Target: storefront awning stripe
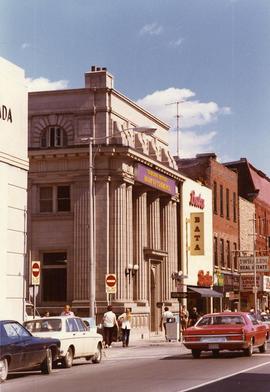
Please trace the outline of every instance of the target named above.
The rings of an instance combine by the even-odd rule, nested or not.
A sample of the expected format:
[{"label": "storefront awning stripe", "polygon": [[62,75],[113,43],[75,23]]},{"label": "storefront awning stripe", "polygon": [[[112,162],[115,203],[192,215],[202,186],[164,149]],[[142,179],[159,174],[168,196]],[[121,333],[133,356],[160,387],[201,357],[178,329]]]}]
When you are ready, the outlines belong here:
[{"label": "storefront awning stripe", "polygon": [[209,288],[197,288],[191,287],[188,289],[198,293],[203,297],[223,297],[223,294]]}]

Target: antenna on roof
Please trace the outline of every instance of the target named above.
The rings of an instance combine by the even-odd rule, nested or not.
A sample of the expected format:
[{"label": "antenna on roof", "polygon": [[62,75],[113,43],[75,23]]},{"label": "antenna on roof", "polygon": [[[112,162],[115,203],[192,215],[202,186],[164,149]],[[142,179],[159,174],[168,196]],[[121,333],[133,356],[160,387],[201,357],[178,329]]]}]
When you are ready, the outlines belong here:
[{"label": "antenna on roof", "polygon": [[172,105],[176,105],[177,109],[176,120],[177,118],[177,124],[176,128],[177,134],[177,149],[176,154],[178,158],[180,154],[179,153],[180,143],[179,145],[180,133],[180,118],[181,116],[179,112],[179,107],[180,103],[185,102],[182,100],[180,101],[173,102],[165,105],[167,106]]}]

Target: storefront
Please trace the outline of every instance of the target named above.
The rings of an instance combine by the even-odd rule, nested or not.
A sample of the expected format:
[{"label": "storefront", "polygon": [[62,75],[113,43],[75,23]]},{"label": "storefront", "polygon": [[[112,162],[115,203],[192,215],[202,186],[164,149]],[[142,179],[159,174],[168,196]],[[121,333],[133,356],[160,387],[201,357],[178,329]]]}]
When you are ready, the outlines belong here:
[{"label": "storefront", "polygon": [[0,300],[1,318],[7,318],[22,321],[24,316],[25,281],[26,243],[26,218],[27,196],[27,175],[28,169],[27,146],[27,93],[25,85],[24,72],[22,69],[0,57],[0,130],[0,184],[1,194],[0,217],[0,236],[1,240],[0,255],[1,264],[0,275]]}]

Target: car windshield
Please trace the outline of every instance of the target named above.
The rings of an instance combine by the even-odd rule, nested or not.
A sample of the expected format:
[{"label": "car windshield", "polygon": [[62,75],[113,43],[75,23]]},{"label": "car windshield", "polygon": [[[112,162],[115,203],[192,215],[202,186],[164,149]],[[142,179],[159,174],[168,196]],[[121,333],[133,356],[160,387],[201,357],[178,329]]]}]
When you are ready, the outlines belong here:
[{"label": "car windshield", "polygon": [[244,325],[244,321],[242,317],[241,316],[225,315],[227,316],[222,315],[218,315],[216,316],[206,316],[201,318],[196,325],[196,326],[215,325],[232,325],[230,324]]},{"label": "car windshield", "polygon": [[51,319],[47,319],[46,318],[42,319],[29,321],[25,323],[25,327],[31,332],[35,333],[36,332],[58,331],[61,331],[61,323],[62,325],[61,319],[55,318]]}]

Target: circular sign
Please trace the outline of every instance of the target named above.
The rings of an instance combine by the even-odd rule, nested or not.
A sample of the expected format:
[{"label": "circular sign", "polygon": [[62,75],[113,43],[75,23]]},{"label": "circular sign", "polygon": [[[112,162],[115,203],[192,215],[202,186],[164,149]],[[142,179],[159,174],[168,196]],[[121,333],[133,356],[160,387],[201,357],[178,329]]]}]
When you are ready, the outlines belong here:
[{"label": "circular sign", "polygon": [[32,268],[32,273],[34,277],[38,277],[40,274],[40,267],[39,263],[35,262],[37,263],[33,263]]},{"label": "circular sign", "polygon": [[106,285],[110,287],[114,287],[116,284],[116,276],[114,274],[110,274],[106,276]]}]

